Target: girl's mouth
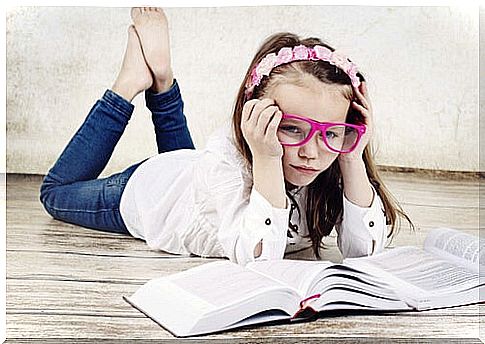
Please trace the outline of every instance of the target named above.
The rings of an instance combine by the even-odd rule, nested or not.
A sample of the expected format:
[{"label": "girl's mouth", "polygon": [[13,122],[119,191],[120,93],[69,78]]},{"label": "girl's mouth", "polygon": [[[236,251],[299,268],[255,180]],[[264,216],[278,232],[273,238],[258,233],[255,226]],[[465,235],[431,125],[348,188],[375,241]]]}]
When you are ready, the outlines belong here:
[{"label": "girl's mouth", "polygon": [[320,172],[317,170],[309,167],[299,166],[289,165],[298,171],[299,172],[308,175],[315,175],[313,174]]}]

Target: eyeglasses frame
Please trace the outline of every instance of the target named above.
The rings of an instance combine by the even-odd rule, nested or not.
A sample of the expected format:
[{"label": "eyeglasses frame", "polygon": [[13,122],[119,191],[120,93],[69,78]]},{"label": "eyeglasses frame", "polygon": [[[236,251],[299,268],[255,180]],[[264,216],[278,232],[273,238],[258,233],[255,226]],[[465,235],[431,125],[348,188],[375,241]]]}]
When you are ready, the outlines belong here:
[{"label": "eyeglasses frame", "polygon": [[[282,113],[282,119],[295,119],[304,121],[310,124],[311,128],[310,132],[307,137],[302,141],[298,143],[289,144],[280,142],[283,146],[301,146],[306,144],[314,135],[319,130],[322,134],[323,140],[327,148],[333,152],[343,154],[352,152],[356,148],[366,131],[366,126],[362,124],[337,123],[331,122],[320,122],[293,114],[287,113]],[[334,149],[330,146],[324,133],[325,133],[328,128],[336,125],[347,126],[356,129],[358,135],[356,141],[352,147],[347,150],[342,151]]]}]

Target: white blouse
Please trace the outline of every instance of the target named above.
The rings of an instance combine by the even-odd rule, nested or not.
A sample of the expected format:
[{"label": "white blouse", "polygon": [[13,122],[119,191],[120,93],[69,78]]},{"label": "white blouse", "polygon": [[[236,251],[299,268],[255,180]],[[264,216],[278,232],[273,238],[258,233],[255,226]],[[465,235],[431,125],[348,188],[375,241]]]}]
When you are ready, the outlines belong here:
[{"label": "white blouse", "polygon": [[[298,226],[297,231],[288,228],[291,204],[290,199],[286,209],[274,208],[253,186],[250,169],[234,144],[230,128],[227,126],[213,133],[204,150],[180,150],[158,154],[141,164],[130,177],[121,198],[120,211],[129,232],[135,237],[145,240],[150,248],[177,254],[192,254],[205,257],[226,257],[242,265],[255,260],[282,259],[285,253],[311,246],[306,223],[305,208],[306,186],[292,193],[301,211],[291,211],[291,223]],[[343,216],[341,224],[336,226],[338,247],[345,258],[369,255],[381,251],[385,244],[387,228],[381,198],[374,192],[374,199],[370,208],[363,208],[353,204],[343,196]],[[254,248],[262,240],[262,254],[254,259]]]}]

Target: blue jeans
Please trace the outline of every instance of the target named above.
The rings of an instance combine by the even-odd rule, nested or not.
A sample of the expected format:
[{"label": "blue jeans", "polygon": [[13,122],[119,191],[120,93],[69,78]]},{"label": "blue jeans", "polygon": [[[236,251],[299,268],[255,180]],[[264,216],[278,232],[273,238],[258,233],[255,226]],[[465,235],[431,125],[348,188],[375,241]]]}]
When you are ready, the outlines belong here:
[{"label": "blue jeans", "polygon": [[[95,103],[84,122],[72,138],[44,179],[40,189],[40,200],[49,214],[56,219],[86,227],[109,232],[129,234],[121,216],[119,208],[122,193],[130,176],[146,159],[131,166],[121,172],[105,178],[97,178],[108,162],[131,117],[134,106],[126,100],[112,91],[108,89],[101,99]],[[156,138],[159,153],[181,149],[195,149],[183,113],[183,103],[177,81],[174,85],[167,92],[156,94],[149,91],[145,92],[146,103],[152,114],[152,120],[155,128]]]}]

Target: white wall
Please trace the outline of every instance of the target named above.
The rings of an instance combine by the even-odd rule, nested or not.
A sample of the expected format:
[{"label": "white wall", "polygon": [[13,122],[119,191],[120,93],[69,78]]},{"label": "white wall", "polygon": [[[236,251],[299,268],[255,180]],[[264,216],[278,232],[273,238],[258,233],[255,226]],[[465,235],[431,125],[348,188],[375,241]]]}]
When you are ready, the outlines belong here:
[{"label": "white wall", "polygon": [[[173,66],[184,96],[186,113],[196,146],[203,147],[210,132],[229,118],[237,90],[252,56],[265,37],[277,31],[290,31],[305,36],[319,36],[351,57],[360,67],[367,77],[374,106],[377,129],[378,164],[396,166],[467,171],[479,171],[478,146],[478,12],[442,7],[279,6],[267,7],[167,8],[171,33]],[[7,12],[7,173],[46,173],[85,117],[92,105],[113,82],[120,65],[126,42],[126,31],[130,23],[129,8],[59,7],[18,7]],[[136,109],[128,127],[103,175],[121,170],[133,163],[156,153],[156,145],[149,113],[144,107],[143,96],[138,96],[134,101]]]}]

